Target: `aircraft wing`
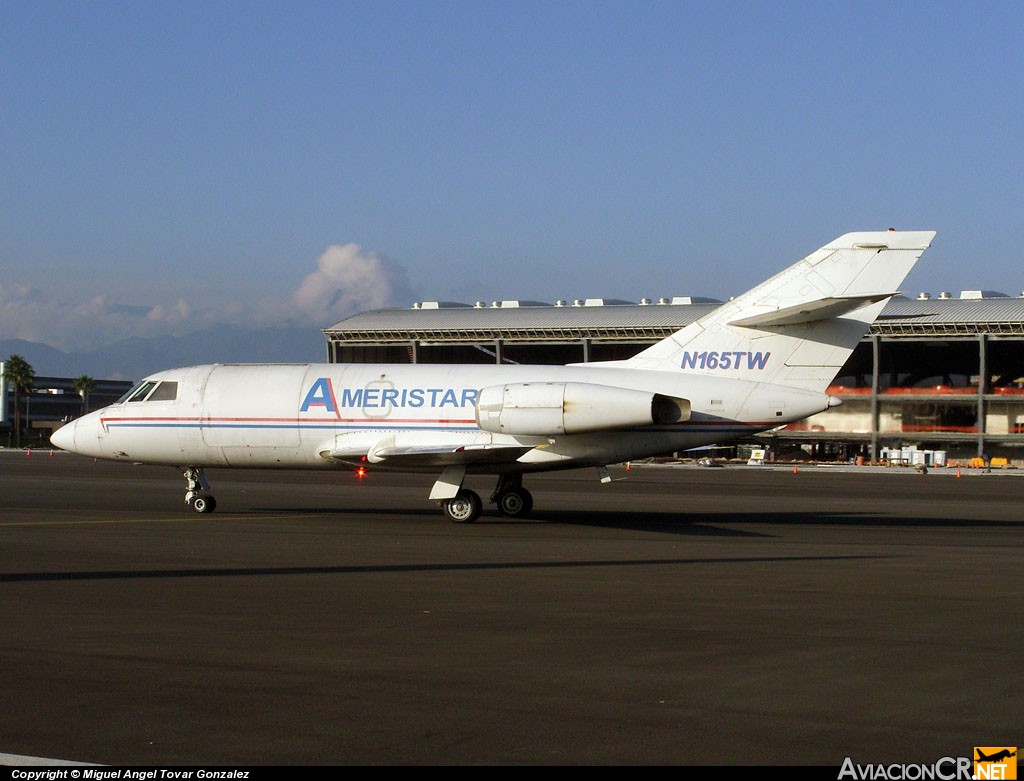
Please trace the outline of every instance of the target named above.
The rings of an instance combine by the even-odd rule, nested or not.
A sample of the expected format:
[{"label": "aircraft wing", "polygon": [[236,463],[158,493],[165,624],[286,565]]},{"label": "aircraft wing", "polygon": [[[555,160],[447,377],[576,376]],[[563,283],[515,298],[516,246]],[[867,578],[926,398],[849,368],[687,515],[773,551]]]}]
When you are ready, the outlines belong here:
[{"label": "aircraft wing", "polygon": [[374,448],[367,456],[369,461],[396,464],[423,466],[441,466],[479,464],[483,463],[492,464],[513,462],[528,451],[533,450],[533,446],[485,444],[449,447],[441,446],[397,447],[386,447]]},{"label": "aircraft wing", "polygon": [[396,445],[393,438],[386,438],[368,448],[339,448],[320,452],[323,457],[347,463],[359,464],[364,458],[371,463],[385,463],[389,466],[413,468],[424,467],[511,463],[535,447],[531,445],[507,444],[466,444],[459,442],[441,443],[426,445]]}]

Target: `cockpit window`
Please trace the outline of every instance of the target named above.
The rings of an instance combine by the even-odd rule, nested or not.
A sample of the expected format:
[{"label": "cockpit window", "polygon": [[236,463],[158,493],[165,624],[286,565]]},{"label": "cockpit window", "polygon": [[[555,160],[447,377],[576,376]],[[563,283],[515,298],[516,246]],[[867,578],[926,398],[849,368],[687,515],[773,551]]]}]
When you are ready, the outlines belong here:
[{"label": "cockpit window", "polygon": [[173,381],[165,381],[160,383],[147,400],[150,401],[172,401],[176,399],[178,383]]},{"label": "cockpit window", "polygon": [[146,401],[172,401],[176,399],[178,382],[174,381],[159,382],[152,380],[146,380],[141,382],[119,399],[117,403],[128,403]]},{"label": "cockpit window", "polygon": [[178,382],[172,381],[158,382],[154,380],[143,380],[118,400],[117,404],[146,401],[172,401],[176,399]]},{"label": "cockpit window", "polygon": [[127,392],[114,403],[117,404],[121,404],[126,402],[136,391],[139,387],[139,385],[135,385]]},{"label": "cockpit window", "polygon": [[129,402],[135,402],[144,400],[157,384],[155,381],[143,381],[137,385],[120,399],[118,403]]}]

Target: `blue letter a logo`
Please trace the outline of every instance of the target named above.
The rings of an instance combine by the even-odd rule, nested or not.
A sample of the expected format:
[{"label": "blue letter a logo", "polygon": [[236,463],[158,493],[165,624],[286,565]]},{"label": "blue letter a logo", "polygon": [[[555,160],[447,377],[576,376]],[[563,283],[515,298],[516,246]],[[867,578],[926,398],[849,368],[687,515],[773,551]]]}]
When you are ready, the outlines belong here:
[{"label": "blue letter a logo", "polygon": [[323,406],[327,412],[337,413],[337,411],[333,389],[330,378],[317,378],[307,393],[300,407],[300,412],[307,412],[311,406]]}]

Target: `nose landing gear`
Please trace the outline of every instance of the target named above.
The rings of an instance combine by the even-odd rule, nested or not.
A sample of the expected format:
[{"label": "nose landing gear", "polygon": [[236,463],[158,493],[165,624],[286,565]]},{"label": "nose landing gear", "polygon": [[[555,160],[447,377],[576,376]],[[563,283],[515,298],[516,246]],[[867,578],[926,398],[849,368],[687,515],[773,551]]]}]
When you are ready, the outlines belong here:
[{"label": "nose landing gear", "polygon": [[187,484],[187,488],[185,496],[185,503],[191,507],[195,512],[204,514],[213,512],[216,506],[215,498],[209,493],[210,486],[202,469],[195,467],[185,467],[184,474]]}]

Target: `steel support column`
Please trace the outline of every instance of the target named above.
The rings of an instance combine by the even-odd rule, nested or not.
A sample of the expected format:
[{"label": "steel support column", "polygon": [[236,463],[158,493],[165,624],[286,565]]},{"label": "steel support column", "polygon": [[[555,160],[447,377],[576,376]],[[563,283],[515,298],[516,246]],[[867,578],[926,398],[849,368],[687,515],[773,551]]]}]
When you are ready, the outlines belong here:
[{"label": "steel support column", "polygon": [[871,431],[870,452],[870,460],[875,463],[878,459],[878,448],[880,421],[879,388],[880,368],[880,336],[873,333],[870,337],[872,348],[872,372],[870,406]]}]

